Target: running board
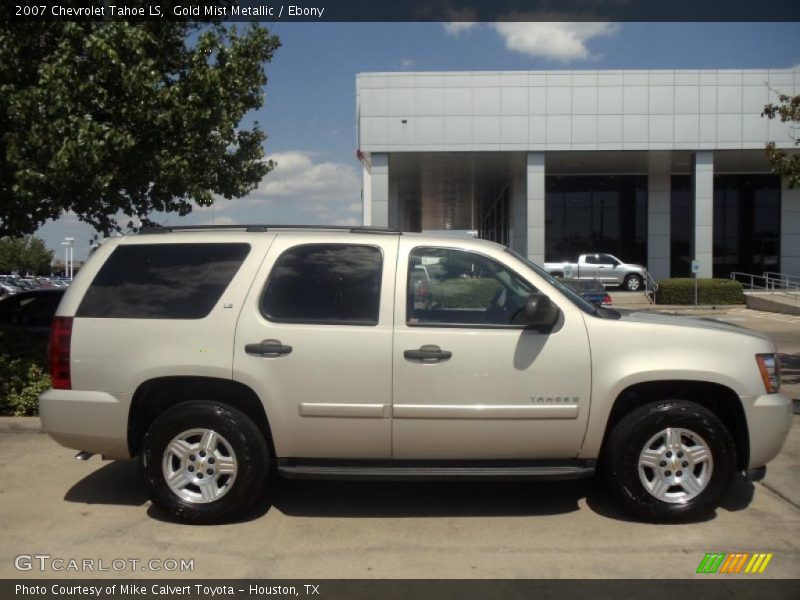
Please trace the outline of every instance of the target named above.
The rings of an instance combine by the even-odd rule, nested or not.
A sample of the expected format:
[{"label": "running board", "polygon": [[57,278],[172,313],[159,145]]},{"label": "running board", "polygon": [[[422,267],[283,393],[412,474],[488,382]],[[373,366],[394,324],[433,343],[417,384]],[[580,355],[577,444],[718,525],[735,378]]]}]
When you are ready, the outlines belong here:
[{"label": "running board", "polygon": [[435,480],[567,480],[589,477],[595,473],[595,461],[456,461],[381,461],[347,461],[296,459],[278,459],[278,471],[282,476],[291,479],[381,480],[386,481]]}]

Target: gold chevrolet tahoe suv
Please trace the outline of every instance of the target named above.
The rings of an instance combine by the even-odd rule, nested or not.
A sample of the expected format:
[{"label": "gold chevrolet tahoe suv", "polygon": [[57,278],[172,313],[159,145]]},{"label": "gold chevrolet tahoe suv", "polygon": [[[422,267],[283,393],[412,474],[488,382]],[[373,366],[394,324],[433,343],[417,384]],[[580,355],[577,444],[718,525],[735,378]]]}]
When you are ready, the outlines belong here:
[{"label": "gold chevrolet tahoe suv", "polygon": [[39,398],[43,427],[57,442],[82,452],[120,459],[137,456],[152,501],[174,518],[194,523],[233,520],[251,507],[276,477],[357,479],[490,478],[568,479],[601,474],[622,504],[640,518],[657,521],[682,520],[713,509],[737,473],[759,470],[781,450],[792,420],[791,402],[779,393],[780,375],[774,344],[763,335],[724,323],[593,307],[530,261],[497,244],[477,239],[402,233],[376,228],[226,227],[163,228],[107,241],[90,258],[64,296],[54,321],[49,352],[53,388]]}]

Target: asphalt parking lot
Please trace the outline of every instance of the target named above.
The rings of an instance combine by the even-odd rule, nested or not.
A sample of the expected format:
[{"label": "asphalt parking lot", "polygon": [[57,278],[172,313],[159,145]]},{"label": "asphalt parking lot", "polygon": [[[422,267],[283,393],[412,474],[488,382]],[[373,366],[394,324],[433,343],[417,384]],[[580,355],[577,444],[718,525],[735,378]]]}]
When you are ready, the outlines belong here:
[{"label": "asphalt parking lot", "polygon": [[[103,462],[96,457],[86,463],[73,460],[74,452],[60,447],[27,425],[13,433],[7,419],[0,433],[2,542],[0,546],[0,578],[87,576],[245,578],[545,578],[692,578],[706,552],[769,552],[775,555],[762,577],[800,578],[800,416],[795,416],[792,434],[781,456],[771,464],[764,482],[737,481],[717,513],[704,521],[667,526],[633,522],[620,513],[599,482],[592,480],[539,483],[352,483],[281,481],[273,492],[271,505],[266,502],[248,520],[232,525],[207,527],[178,525],[164,521],[147,500],[133,461]],[[786,394],[800,399],[800,318],[765,314],[739,308],[697,315],[725,320],[770,333],[784,355]],[[47,554],[54,558],[103,561],[107,566],[114,560],[193,559],[195,569],[189,573],[142,571],[141,561],[133,571],[90,573],[17,571],[14,558],[21,554]]]}]

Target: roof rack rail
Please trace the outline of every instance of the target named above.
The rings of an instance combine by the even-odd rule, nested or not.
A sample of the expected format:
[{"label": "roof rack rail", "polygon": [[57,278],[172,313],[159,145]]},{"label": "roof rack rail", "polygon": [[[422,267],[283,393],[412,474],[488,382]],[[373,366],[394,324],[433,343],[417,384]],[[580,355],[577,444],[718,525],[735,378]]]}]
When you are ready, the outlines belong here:
[{"label": "roof rack rail", "polygon": [[401,231],[384,227],[362,226],[312,225],[287,225],[265,224],[242,224],[238,225],[227,224],[223,225],[188,225],[170,226],[154,225],[142,228],[138,234],[157,234],[184,231],[229,230],[243,230],[247,232],[266,232],[272,230],[316,230],[343,231],[353,233],[369,233],[402,235]]}]

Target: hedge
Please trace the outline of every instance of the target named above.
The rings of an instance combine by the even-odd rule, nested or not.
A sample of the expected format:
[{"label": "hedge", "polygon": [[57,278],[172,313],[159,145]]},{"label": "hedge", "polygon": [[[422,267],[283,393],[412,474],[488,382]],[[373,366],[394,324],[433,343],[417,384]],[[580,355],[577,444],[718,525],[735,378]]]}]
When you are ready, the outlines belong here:
[{"label": "hedge", "polygon": [[[728,279],[698,279],[698,304],[707,305],[741,304],[745,302],[741,283]],[[656,303],[670,305],[692,305],[695,301],[695,280],[691,278],[662,279],[658,283],[658,290],[656,294]]]},{"label": "hedge", "polygon": [[47,335],[35,334],[7,328],[0,328],[0,415],[30,416],[38,414],[38,395],[50,387],[50,381],[45,364],[46,358]]},{"label": "hedge", "polygon": [[442,308],[450,309],[463,308],[485,308],[489,306],[499,285],[496,279],[484,278],[471,279],[467,278],[453,278],[431,282],[430,287],[431,298]]}]

